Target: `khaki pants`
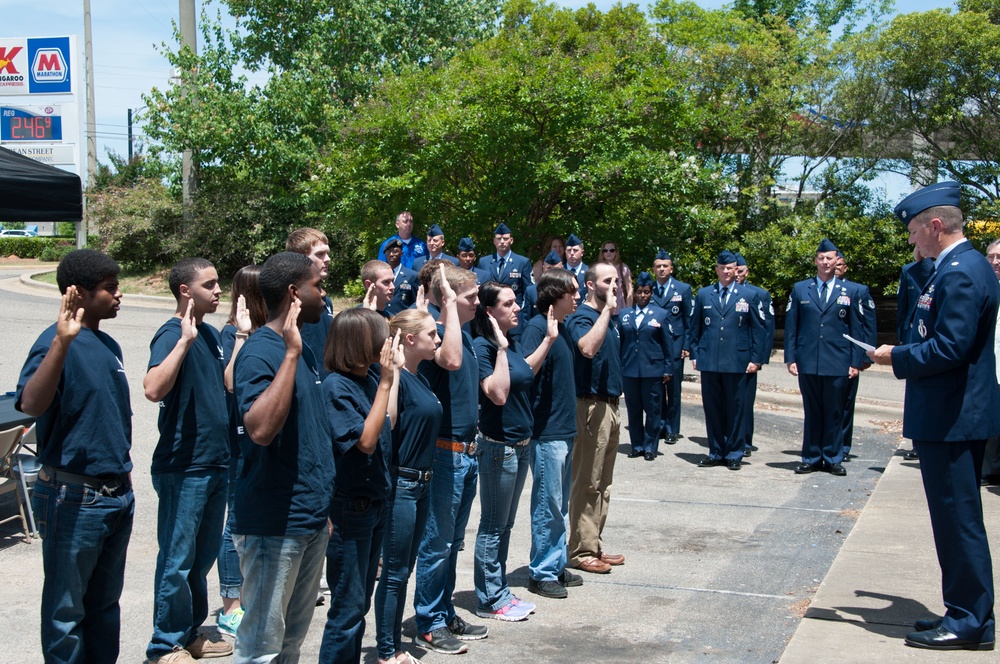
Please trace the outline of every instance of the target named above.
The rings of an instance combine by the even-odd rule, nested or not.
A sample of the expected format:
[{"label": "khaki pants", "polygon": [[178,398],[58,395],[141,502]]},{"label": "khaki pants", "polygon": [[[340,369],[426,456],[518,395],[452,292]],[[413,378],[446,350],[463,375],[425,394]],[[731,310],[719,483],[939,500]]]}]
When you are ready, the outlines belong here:
[{"label": "khaki pants", "polygon": [[577,566],[586,558],[599,556],[602,551],[601,535],[607,518],[610,501],[614,467],[617,454],[621,422],[618,407],[602,402],[577,398],[576,411],[576,433],[571,466],[572,478],[569,505],[569,517],[570,533],[568,544],[568,565]]}]

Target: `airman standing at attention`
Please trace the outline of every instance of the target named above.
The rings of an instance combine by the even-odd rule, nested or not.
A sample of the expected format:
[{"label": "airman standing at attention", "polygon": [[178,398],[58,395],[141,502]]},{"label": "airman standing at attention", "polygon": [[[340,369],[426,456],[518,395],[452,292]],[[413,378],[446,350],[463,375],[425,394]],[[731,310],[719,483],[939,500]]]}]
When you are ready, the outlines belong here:
[{"label": "airman standing at attention", "polygon": [[836,277],[835,269],[838,250],[830,240],[824,239],[818,246],[814,260],[817,270],[816,277],[797,282],[789,295],[785,321],[784,357],[789,373],[797,377],[803,400],[804,416],[802,462],[794,469],[798,475],[823,470],[838,476],[847,475],[843,465],[843,418],[850,380],[857,379],[863,359],[863,349],[844,338],[845,334],[860,341],[864,335],[862,323],[863,309],[844,281]]},{"label": "airman standing at attention", "polygon": [[653,263],[655,282],[652,286],[651,299],[653,304],[665,310],[667,314],[666,323],[672,342],[671,358],[673,378],[664,385],[662,412],[663,429],[661,435],[666,444],[676,444],[680,433],[681,397],[683,377],[684,359],[690,356],[688,335],[693,304],[692,289],[689,285],[674,278],[672,256],[664,250],[660,250],[656,255]]}]

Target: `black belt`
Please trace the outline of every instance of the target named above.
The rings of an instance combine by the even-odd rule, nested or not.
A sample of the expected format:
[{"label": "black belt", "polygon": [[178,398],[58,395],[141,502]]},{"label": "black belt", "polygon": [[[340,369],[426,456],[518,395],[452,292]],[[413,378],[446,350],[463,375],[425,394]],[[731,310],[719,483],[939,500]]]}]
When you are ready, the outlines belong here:
[{"label": "black belt", "polygon": [[591,400],[606,403],[617,407],[619,404],[619,397],[615,397],[597,394],[586,394],[579,397],[585,400]]},{"label": "black belt", "polygon": [[77,474],[43,465],[39,473],[39,478],[45,481],[50,481],[55,484],[68,484],[82,486],[99,492],[109,497],[113,497],[126,490],[131,490],[131,485],[128,475],[118,475],[111,478],[100,478]]},{"label": "black belt", "polygon": [[434,471],[428,470],[423,471],[415,469],[402,467],[392,467],[392,474],[402,478],[422,482],[430,482]]},{"label": "black belt", "polygon": [[353,512],[366,512],[371,506],[373,499],[369,497],[359,496],[352,497],[340,495],[335,495],[333,499],[340,501],[344,504],[346,511]]},{"label": "black belt", "polygon": [[510,441],[504,441],[488,437],[484,434],[480,433],[480,434],[485,441],[495,444],[499,444],[504,445],[515,447],[526,446],[530,441],[530,437],[522,440]]}]

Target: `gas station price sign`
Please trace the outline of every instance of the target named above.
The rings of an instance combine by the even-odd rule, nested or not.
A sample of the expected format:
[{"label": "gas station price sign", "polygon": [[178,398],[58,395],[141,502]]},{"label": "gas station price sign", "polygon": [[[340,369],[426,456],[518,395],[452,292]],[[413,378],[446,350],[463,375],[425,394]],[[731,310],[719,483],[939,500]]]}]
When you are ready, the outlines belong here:
[{"label": "gas station price sign", "polygon": [[57,142],[62,140],[62,119],[58,106],[38,106],[22,107],[0,106],[0,142],[40,141]]}]

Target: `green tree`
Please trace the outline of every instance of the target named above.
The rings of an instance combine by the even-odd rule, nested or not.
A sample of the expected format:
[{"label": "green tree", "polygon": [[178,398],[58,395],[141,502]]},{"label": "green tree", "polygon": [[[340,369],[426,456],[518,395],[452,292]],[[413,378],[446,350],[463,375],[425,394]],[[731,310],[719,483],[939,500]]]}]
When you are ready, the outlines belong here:
[{"label": "green tree", "polygon": [[341,140],[305,186],[315,218],[357,229],[369,256],[397,211],[409,208],[422,226],[440,222],[453,241],[469,235],[489,251],[493,227],[502,220],[514,229],[518,250],[533,256],[545,234],[576,232],[584,237],[592,251],[604,238],[615,238],[634,266],[649,264],[659,245],[683,256],[689,269],[699,269],[733,230],[731,217],[717,204],[724,199],[723,178],[700,160],[691,141],[697,117],[645,18],[635,6],[615,7],[604,14],[591,7],[573,11],[546,4],[520,0],[506,4],[499,34],[460,53],[442,67],[410,69],[388,78],[346,124]]}]

